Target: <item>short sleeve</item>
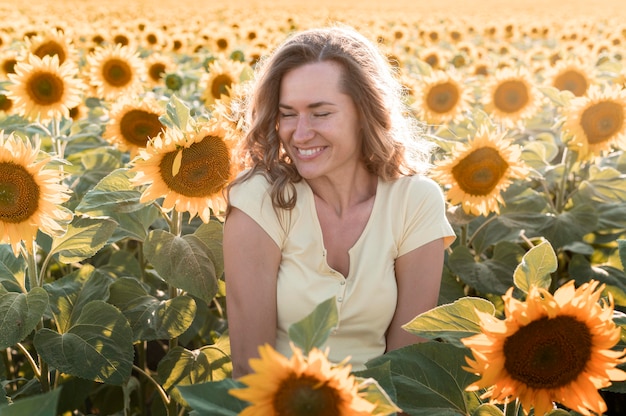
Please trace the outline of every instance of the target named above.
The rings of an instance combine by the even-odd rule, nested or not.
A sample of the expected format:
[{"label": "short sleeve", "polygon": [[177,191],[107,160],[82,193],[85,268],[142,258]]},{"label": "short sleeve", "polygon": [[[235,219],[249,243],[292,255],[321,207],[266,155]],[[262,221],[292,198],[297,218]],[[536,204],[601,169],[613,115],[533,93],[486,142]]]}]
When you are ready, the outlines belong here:
[{"label": "short sleeve", "polygon": [[442,237],[446,248],[456,239],[455,233],[447,219],[444,195],[438,184],[431,179],[421,176],[416,176],[409,178],[405,191],[405,209],[403,217],[404,221],[402,236],[399,243],[398,256],[405,254],[421,246]]},{"label": "short sleeve", "polygon": [[232,187],[229,192],[229,204],[234,207],[239,209],[252,218],[270,237],[279,247],[283,248],[286,233],[284,226],[279,219],[278,215],[272,204],[270,192],[270,185],[266,178],[260,174],[256,174],[248,179]]}]

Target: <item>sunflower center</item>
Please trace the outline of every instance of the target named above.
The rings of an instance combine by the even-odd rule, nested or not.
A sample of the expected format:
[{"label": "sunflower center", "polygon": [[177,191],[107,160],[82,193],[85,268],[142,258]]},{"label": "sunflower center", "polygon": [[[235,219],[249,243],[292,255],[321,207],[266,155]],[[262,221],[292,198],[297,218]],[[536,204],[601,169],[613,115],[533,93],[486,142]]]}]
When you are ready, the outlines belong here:
[{"label": "sunflower center", "polygon": [[37,47],[33,53],[40,58],[47,56],[52,56],[57,55],[59,60],[59,64],[64,63],[66,59],[66,55],[63,46],[58,43],[54,41],[49,41],[43,43]]},{"label": "sunflower center", "polygon": [[620,131],[624,124],[624,108],[618,103],[611,101],[601,101],[584,110],[582,114],[580,123],[590,144],[600,143],[609,139]]},{"label": "sunflower center", "polygon": [[17,65],[17,61],[18,60],[9,58],[9,59],[4,60],[2,63],[2,71],[7,74],[14,73],[15,73],[15,66]]},{"label": "sunflower center", "polygon": [[4,94],[0,93],[0,111],[9,111],[12,107],[13,103],[11,99],[9,98]]},{"label": "sunflower center", "polygon": [[578,71],[574,70],[567,70],[560,74],[554,79],[553,84],[556,88],[562,91],[567,90],[571,92],[576,96],[580,96],[584,95],[588,87],[588,83],[586,77]]},{"label": "sunflower center", "polygon": [[443,82],[432,87],[428,93],[426,99],[426,104],[430,110],[440,114],[444,114],[449,112],[455,107],[459,100],[459,91],[453,83],[449,82]]},{"label": "sunflower center", "polygon": [[516,113],[525,107],[529,102],[529,92],[525,82],[518,80],[510,80],[500,83],[496,89],[493,97],[494,105],[497,109],[505,113]]},{"label": "sunflower center", "polygon": [[148,74],[153,81],[160,81],[162,76],[165,72],[166,68],[164,64],[160,62],[159,62],[152,64],[149,68]]},{"label": "sunflower center", "polygon": [[299,377],[294,375],[283,381],[274,397],[273,404],[276,416],[338,416],[341,414],[340,409],[341,398],[336,389],[329,387],[326,383],[322,383],[317,378],[309,376],[303,376]]},{"label": "sunflower center", "polygon": [[54,104],[62,101],[64,90],[64,80],[56,74],[43,71],[34,73],[27,82],[27,92],[32,101],[39,105],[45,106]]},{"label": "sunflower center", "polygon": [[130,83],[132,79],[132,70],[129,64],[123,60],[119,59],[109,59],[104,64],[102,73],[104,78],[107,83],[115,87],[123,87]]},{"label": "sunflower center", "polygon": [[163,126],[159,120],[158,114],[139,109],[133,109],[124,114],[120,122],[120,130],[121,134],[126,141],[134,145],[141,147],[145,147],[149,138],[154,138],[160,133]]},{"label": "sunflower center", "polygon": [[201,142],[195,143],[188,148],[182,149],[182,155],[180,169],[176,175],[172,175],[174,161],[179,151],[175,150],[164,155],[160,165],[161,176],[168,188],[182,195],[189,197],[205,197],[213,195],[222,190],[227,183],[230,173],[230,155],[228,147],[220,137],[206,136]]},{"label": "sunflower center", "polygon": [[469,195],[478,195],[482,196],[489,195],[498,184],[510,165],[502,157],[496,149],[489,147],[483,147],[472,152],[457,163],[451,170],[454,177],[462,190]]},{"label": "sunflower center", "polygon": [[11,162],[2,162],[0,165],[0,221],[6,223],[21,223],[28,220],[38,209],[40,192],[38,184],[33,177],[22,165]]},{"label": "sunflower center", "polygon": [[548,389],[562,387],[575,380],[585,369],[591,356],[592,337],[588,327],[582,322],[571,316],[559,316],[551,319],[546,317],[532,322],[506,339],[503,348],[505,359],[505,368],[513,379],[521,382],[534,389]]},{"label": "sunflower center", "polygon": [[233,84],[233,79],[227,74],[221,74],[216,76],[212,83],[211,87],[211,91],[212,95],[215,99],[219,99],[223,95],[229,96],[228,88]]}]

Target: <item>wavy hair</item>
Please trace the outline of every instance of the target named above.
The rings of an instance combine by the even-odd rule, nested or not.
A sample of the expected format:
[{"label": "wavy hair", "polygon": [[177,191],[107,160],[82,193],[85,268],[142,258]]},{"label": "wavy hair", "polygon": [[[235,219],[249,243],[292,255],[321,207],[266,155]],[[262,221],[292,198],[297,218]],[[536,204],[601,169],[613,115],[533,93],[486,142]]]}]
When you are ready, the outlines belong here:
[{"label": "wavy hair", "polygon": [[395,71],[377,45],[352,28],[344,26],[334,26],[323,28],[311,29],[296,33],[287,38],[271,55],[264,58],[256,68],[255,80],[249,99],[247,113],[247,132],[240,145],[240,154],[244,164],[251,169],[230,184],[228,189],[254,175],[260,173],[266,176],[271,184],[271,196],[274,207],[288,210],[294,207],[297,197],[293,184],[302,179],[281,145],[277,130],[279,113],[279,95],[282,78],[290,71],[306,64],[328,61],[339,63],[343,69],[340,87],[354,101],[362,126],[362,159],[370,172],[385,180],[423,172],[427,168],[432,145],[422,137],[420,125],[410,112],[403,98],[403,89]]}]

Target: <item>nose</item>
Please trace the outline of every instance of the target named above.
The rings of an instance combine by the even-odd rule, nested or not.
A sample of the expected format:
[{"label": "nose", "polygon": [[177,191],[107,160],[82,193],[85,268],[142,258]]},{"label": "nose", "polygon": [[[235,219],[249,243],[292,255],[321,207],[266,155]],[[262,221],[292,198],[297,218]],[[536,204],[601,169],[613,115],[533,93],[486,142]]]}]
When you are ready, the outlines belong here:
[{"label": "nose", "polygon": [[308,140],[314,136],[314,132],[310,120],[306,115],[302,115],[298,117],[296,125],[294,130],[292,134],[292,139],[297,142],[300,141],[300,142]]}]

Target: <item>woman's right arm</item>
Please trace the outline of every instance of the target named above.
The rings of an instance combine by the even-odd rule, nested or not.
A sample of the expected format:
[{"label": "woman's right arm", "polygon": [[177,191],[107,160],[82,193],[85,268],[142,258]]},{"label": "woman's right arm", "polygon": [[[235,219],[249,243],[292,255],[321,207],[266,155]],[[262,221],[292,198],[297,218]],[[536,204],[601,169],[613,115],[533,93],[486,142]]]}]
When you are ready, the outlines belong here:
[{"label": "woman's right arm", "polygon": [[277,275],[281,259],[281,250],[265,231],[249,216],[242,211],[233,207],[224,223],[223,248],[226,289],[226,303],[233,369],[233,379],[251,372],[248,362],[249,358],[258,357],[258,346],[266,343],[275,346],[277,328],[276,313],[277,309],[276,296]]}]

